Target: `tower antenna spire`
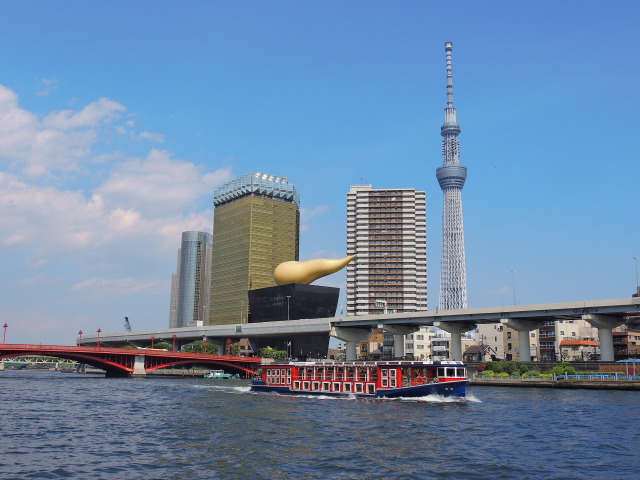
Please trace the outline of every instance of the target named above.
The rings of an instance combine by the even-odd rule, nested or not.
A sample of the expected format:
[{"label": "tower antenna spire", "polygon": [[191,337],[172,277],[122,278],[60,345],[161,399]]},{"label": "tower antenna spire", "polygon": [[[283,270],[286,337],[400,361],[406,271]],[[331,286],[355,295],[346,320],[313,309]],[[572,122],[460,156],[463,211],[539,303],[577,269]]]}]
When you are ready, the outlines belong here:
[{"label": "tower antenna spire", "polygon": [[453,91],[452,68],[452,42],[445,42],[446,61],[447,95],[447,107],[452,109],[453,105]]},{"label": "tower antenna spire", "polygon": [[462,205],[462,189],[466,180],[467,170],[459,161],[460,151],[458,136],[461,130],[457,122],[456,111],[453,105],[452,55],[452,42],[445,42],[446,57],[447,91],[447,106],[445,110],[445,121],[441,128],[443,157],[443,166],[437,168],[436,175],[443,193],[443,235],[439,309],[446,310],[467,308],[466,263],[465,257],[464,228]]}]

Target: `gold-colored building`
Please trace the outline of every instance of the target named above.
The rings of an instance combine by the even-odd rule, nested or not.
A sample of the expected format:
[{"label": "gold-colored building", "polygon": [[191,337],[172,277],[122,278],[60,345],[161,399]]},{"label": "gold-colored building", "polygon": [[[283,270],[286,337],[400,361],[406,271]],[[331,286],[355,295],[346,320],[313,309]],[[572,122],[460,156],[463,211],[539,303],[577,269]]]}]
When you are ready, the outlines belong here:
[{"label": "gold-colored building", "polygon": [[218,188],[214,193],[214,216],[212,270],[209,325],[246,323],[249,317],[248,290],[276,286],[273,274],[275,267],[282,262],[299,259],[300,198],[295,188],[287,179],[260,173],[252,173],[234,180]]}]

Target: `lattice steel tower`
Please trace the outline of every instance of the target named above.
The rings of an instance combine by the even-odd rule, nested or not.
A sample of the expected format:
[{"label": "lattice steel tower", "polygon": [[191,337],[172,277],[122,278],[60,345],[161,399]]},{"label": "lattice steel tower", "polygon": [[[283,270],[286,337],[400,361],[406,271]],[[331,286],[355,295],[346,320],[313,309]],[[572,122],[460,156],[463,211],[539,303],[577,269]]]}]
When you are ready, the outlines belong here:
[{"label": "lattice steel tower", "polygon": [[467,175],[467,168],[459,163],[460,149],[458,136],[461,131],[456,119],[456,111],[453,105],[453,89],[451,56],[452,52],[452,42],[445,42],[447,78],[447,106],[445,110],[445,121],[441,128],[441,134],[443,138],[443,148],[444,164],[436,170],[436,175],[443,193],[443,234],[439,308],[445,310],[467,308],[466,264],[465,257],[464,230],[462,202],[462,191]]}]

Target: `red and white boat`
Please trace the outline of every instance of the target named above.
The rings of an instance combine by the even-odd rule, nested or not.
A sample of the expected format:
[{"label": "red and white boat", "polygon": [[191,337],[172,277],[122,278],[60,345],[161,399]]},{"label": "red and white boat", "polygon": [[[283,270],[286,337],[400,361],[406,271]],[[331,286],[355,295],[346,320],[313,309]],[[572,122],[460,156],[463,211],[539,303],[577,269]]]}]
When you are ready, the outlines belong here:
[{"label": "red and white boat", "polygon": [[372,397],[420,397],[434,394],[444,396],[465,397],[468,382],[466,365],[458,361],[377,361],[335,362],[322,361],[318,362],[293,362],[286,364],[274,364],[263,367],[261,375],[253,379],[250,390],[257,392],[273,392],[282,394]]}]

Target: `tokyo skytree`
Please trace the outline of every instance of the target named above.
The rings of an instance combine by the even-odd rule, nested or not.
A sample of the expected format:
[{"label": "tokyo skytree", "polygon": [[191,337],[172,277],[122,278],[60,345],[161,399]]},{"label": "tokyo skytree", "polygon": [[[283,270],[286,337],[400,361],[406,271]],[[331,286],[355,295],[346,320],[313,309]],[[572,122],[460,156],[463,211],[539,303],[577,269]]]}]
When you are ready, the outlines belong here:
[{"label": "tokyo skytree", "polygon": [[447,80],[447,106],[445,110],[445,121],[441,128],[441,134],[443,138],[443,147],[444,165],[436,169],[436,175],[443,193],[443,233],[439,309],[446,310],[467,308],[467,292],[463,213],[462,204],[462,191],[467,175],[467,168],[459,163],[460,151],[458,136],[461,131],[456,118],[456,111],[453,105],[453,89],[451,56],[452,52],[452,43],[448,41],[445,45]]}]

